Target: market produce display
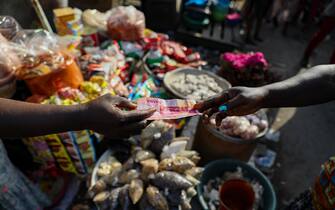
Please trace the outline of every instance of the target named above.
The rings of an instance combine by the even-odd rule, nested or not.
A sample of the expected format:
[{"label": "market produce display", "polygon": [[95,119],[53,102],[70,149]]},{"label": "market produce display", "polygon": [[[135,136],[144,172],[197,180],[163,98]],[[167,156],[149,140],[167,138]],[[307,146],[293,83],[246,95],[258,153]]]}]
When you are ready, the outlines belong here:
[{"label": "market produce display", "polygon": [[[268,127],[268,123],[266,119],[262,119],[262,117],[257,114],[250,114],[252,115],[242,116],[234,116],[228,117],[222,120],[222,122],[219,128],[218,129],[225,134],[234,137],[238,137],[245,140],[252,140],[257,138],[260,133],[264,132]],[[211,125],[212,127],[216,127],[215,122],[215,117],[214,115],[211,119]]]},{"label": "market produce display", "polygon": [[[73,131],[23,139],[24,143],[32,154],[35,162],[41,164],[41,171],[61,171],[70,173],[82,178],[92,175],[93,183],[89,188],[86,197],[101,210],[135,209],[148,210],[192,210],[191,200],[197,193],[195,188],[198,184],[204,169],[197,166],[201,158],[197,151],[187,149],[189,138],[175,136],[187,122],[187,117],[201,115],[194,107],[197,101],[204,100],[220,93],[231,86],[228,82],[215,75],[196,69],[206,64],[202,59],[200,53],[173,40],[169,36],[146,29],[144,14],[134,7],[117,7],[103,13],[96,10],[87,10],[83,12],[79,9],[61,8],[54,10],[54,22],[59,36],[43,30],[22,30],[16,27],[15,34],[10,33],[11,41],[5,42],[0,38],[3,48],[0,54],[0,65],[12,66],[11,72],[16,78],[25,82],[31,95],[22,98],[28,102],[66,106],[86,103],[105,94],[124,97],[137,104],[137,111],[155,107],[156,111],[148,120],[152,122],[142,132],[140,136],[133,136],[123,142],[131,145],[122,156],[110,149],[111,155],[95,164],[98,158],[95,147],[104,137],[90,130]],[[219,130],[227,135],[249,140],[254,139],[269,127],[267,121],[255,114],[242,117],[229,117],[223,120]],[[262,188],[257,181],[244,179],[242,171],[238,169],[237,173],[226,173],[223,177],[210,181],[205,188],[205,197],[211,209],[218,209],[218,189],[223,183],[234,178],[246,180],[252,185],[256,199],[254,210],[261,206]],[[237,62],[233,55],[227,55],[223,58],[232,68],[266,70],[267,64],[264,58],[258,53],[238,57],[245,63]],[[168,75],[186,69],[188,73],[182,73],[170,80],[170,88],[164,83]],[[14,53],[13,59],[6,59],[6,55]],[[171,94],[182,99],[171,99]]]},{"label": "market produce display", "polygon": [[89,190],[89,194],[100,209],[138,209],[156,209],[160,210],[177,209],[192,209],[190,202],[192,197],[196,195],[195,187],[198,183],[203,169],[196,166],[200,158],[196,151],[186,150],[186,147],[188,138],[175,138],[173,126],[168,123],[161,121],[155,121],[142,131],[140,141],[132,149],[131,154],[128,160],[122,164],[116,157],[110,156],[98,166],[97,174],[99,178],[93,186]]},{"label": "market produce display", "polygon": [[[236,171],[225,172],[222,177],[218,177],[209,181],[203,188],[204,193],[203,194],[205,200],[210,210],[215,210],[219,209],[220,205],[220,194],[223,194],[222,190],[226,187],[224,184],[230,181],[240,182],[238,183],[234,183],[239,186],[239,187],[232,190],[226,201],[226,205],[234,209],[244,209],[240,207],[245,205],[246,200],[252,200],[251,205],[253,210],[263,209],[262,204],[262,198],[264,190],[262,185],[256,180],[249,179],[244,176],[241,168],[237,168]],[[241,183],[246,184],[245,188],[250,186],[253,192],[247,198],[242,194]],[[230,185],[230,189],[234,189],[231,187]]]}]

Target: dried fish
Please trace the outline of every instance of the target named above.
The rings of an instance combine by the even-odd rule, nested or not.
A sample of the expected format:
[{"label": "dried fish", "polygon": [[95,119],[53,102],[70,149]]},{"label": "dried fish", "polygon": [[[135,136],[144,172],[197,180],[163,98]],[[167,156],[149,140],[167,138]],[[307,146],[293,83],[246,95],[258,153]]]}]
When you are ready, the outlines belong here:
[{"label": "dried fish", "polygon": [[155,121],[150,124],[142,131],[141,136],[141,146],[145,149],[149,147],[154,139],[155,134],[159,133],[163,133],[167,131],[168,129],[172,127],[171,125],[163,121]]},{"label": "dried fish", "polygon": [[192,198],[197,195],[197,191],[192,187],[190,189],[189,187],[186,191],[186,194],[188,198]]},{"label": "dried fish", "polygon": [[156,210],[149,202],[147,198],[146,194],[144,194],[141,199],[139,203],[139,209],[142,210]]},{"label": "dried fish", "polygon": [[169,210],[169,207],[166,198],[160,193],[159,189],[153,186],[149,186],[146,190],[146,194],[149,202],[155,209],[160,210]]},{"label": "dried fish", "polygon": [[144,189],[143,188],[143,181],[139,179],[135,179],[131,181],[129,188],[129,195],[131,199],[133,204],[136,204],[141,198],[143,194]]},{"label": "dried fish", "polygon": [[191,182],[190,182],[185,178],[181,175],[175,172],[169,171],[164,171],[157,173],[152,180],[152,183],[156,186],[162,189],[169,188],[167,189],[175,190],[182,189],[186,189],[193,186]]},{"label": "dried fish", "polygon": [[185,191],[182,191],[181,198],[181,202],[182,200],[181,205],[181,209],[184,210],[192,210],[192,207],[190,203],[190,199],[188,199]]},{"label": "dried fish", "polygon": [[118,187],[120,188],[117,188],[113,189],[110,193],[110,209],[108,210],[115,210],[119,207],[119,203],[120,204],[118,199],[119,197],[120,191],[121,193],[122,188]]},{"label": "dried fish", "polygon": [[137,179],[140,175],[139,171],[138,171],[134,169],[130,169],[132,170],[121,172],[121,173],[119,177],[119,183],[124,184],[129,184],[133,179]]},{"label": "dried fish", "polygon": [[103,180],[98,180],[95,185],[91,186],[88,191],[88,195],[92,198],[97,194],[106,190],[107,189],[107,185],[105,181]]},{"label": "dried fish", "polygon": [[180,190],[169,190],[168,193],[167,197],[169,204],[169,205],[174,206],[178,206],[180,205],[182,200],[181,199],[181,195],[182,191]]},{"label": "dried fish", "polygon": [[190,160],[187,158],[178,156],[174,158],[168,158],[161,161],[159,165],[159,171],[166,171],[164,170],[170,171],[174,171],[179,173],[183,173],[187,170],[193,168],[191,167],[195,167],[195,164]]},{"label": "dried fish", "polygon": [[193,177],[189,175],[185,175],[185,178],[193,184],[193,186],[195,186],[199,184],[200,182],[200,181]]},{"label": "dried fish", "polygon": [[149,149],[157,155],[159,156],[162,152],[165,145],[169,144],[175,136],[175,129],[174,127],[170,127],[167,131],[155,134],[152,142],[149,147]]},{"label": "dried fish", "polygon": [[101,192],[96,195],[93,199],[94,203],[101,209],[103,210],[107,210],[109,207],[109,199],[110,193],[107,191],[103,191],[105,192]]},{"label": "dried fish", "polygon": [[118,177],[121,172],[121,168],[120,168],[113,170],[111,173],[111,174],[101,177],[101,181],[102,180],[108,185],[113,186],[117,186],[118,182]]},{"label": "dried fish", "polygon": [[193,150],[186,150],[182,151],[175,155],[178,156],[185,157],[189,159],[196,165],[198,164],[201,159],[199,153]]},{"label": "dried fish", "polygon": [[158,171],[159,164],[157,160],[155,159],[147,159],[149,160],[141,161],[142,169],[141,177],[145,182],[151,174],[156,174]]},{"label": "dried fish", "polygon": [[171,144],[164,146],[163,150],[160,157],[163,161],[163,159],[172,157],[172,156],[177,154],[183,151],[185,151],[187,144],[187,142],[185,141],[175,141],[177,142],[172,142]]},{"label": "dried fish", "polygon": [[124,171],[126,171],[131,169],[134,168],[135,162],[134,158],[132,157],[131,157],[123,164],[122,169]]},{"label": "dried fish", "polygon": [[190,169],[185,171],[185,174],[188,175],[189,175],[199,180],[201,177],[204,170],[203,168],[199,167],[194,167]]},{"label": "dried fish", "polygon": [[150,159],[155,158],[155,154],[153,152],[145,150],[139,150],[141,151],[137,151],[135,157],[135,162],[139,162]]},{"label": "dried fish", "polygon": [[122,187],[119,193],[119,201],[121,206],[121,210],[130,210],[134,209],[134,207],[131,202],[131,200],[129,196],[129,185],[126,185]]},{"label": "dried fish", "polygon": [[115,170],[121,168],[122,166],[122,165],[114,156],[110,156],[107,161],[107,163],[111,166],[111,170]]}]

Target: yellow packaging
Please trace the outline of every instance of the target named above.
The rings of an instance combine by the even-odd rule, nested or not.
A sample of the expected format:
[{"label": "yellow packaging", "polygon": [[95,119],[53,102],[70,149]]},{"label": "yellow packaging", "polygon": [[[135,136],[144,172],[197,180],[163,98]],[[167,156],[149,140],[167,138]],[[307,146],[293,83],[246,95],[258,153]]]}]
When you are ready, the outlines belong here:
[{"label": "yellow packaging", "polygon": [[71,31],[68,29],[67,24],[69,21],[73,21],[75,18],[75,13],[73,9],[68,7],[66,8],[53,9],[54,17],[54,21],[57,31],[58,34],[62,36],[64,35],[71,34]]}]

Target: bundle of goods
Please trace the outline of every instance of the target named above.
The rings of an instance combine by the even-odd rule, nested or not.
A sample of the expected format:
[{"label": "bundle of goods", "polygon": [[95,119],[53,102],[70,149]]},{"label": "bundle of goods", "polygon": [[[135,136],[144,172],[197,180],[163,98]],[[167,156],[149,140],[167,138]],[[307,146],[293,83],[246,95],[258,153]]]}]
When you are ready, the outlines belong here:
[{"label": "bundle of goods", "polygon": [[254,209],[252,210],[262,209],[262,199],[264,190],[262,185],[256,180],[252,180],[245,177],[241,168],[237,168],[236,172],[225,172],[222,177],[218,177],[209,181],[203,188],[204,193],[203,194],[205,200],[210,210],[214,210],[219,209],[219,207],[223,205],[229,209]]},{"label": "bundle of goods", "polygon": [[263,53],[259,52],[252,52],[248,53],[225,53],[221,56],[222,62],[222,66],[219,75],[225,78],[234,86],[242,85],[247,86],[260,86],[265,84],[269,82],[269,66],[268,62],[265,58]]},{"label": "bundle of goods", "polygon": [[94,143],[97,139],[96,135],[89,131],[72,131],[74,132],[69,132],[38,137],[28,138],[23,140],[25,144],[34,157],[34,161],[41,164],[42,168],[46,170],[57,166],[64,171],[72,173],[79,175],[84,175],[89,173],[92,171],[96,158]]},{"label": "bundle of goods", "polygon": [[[268,121],[261,116],[256,114],[250,114],[252,115],[242,116],[234,116],[228,117],[222,120],[222,122],[219,128],[218,127],[219,131],[229,136],[236,137],[240,138],[244,140],[252,140],[256,139],[259,135],[259,134],[264,132],[268,127]],[[215,122],[215,116],[214,116],[209,120],[211,121],[210,125],[214,127],[216,127]]]},{"label": "bundle of goods", "polygon": [[101,210],[106,209],[157,209],[161,210],[176,209],[192,209],[190,201],[196,194],[194,187],[199,183],[199,179],[202,173],[203,169],[196,166],[200,158],[195,151],[186,150],[188,138],[175,138],[173,127],[169,124],[162,121],[155,121],[143,130],[140,141],[132,149],[129,159],[122,164],[116,156],[110,156],[106,160],[102,161],[98,167],[97,174],[98,178],[93,186],[89,190],[89,194]]},{"label": "bundle of goods", "polygon": [[8,46],[8,48],[16,54],[19,60],[18,64],[15,67],[15,72],[18,79],[25,81],[30,90],[33,94],[50,96],[60,88],[67,87],[78,88],[83,81],[83,78],[79,68],[72,55],[66,52],[60,43],[59,38],[55,35],[42,30],[38,30],[32,31],[28,30],[18,32],[16,36],[12,40]]}]

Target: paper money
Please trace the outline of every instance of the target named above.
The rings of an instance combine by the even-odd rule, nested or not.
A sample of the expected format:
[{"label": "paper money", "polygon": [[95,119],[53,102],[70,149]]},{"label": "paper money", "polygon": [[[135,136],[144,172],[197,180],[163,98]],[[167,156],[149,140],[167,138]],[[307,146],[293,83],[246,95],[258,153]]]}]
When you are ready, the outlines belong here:
[{"label": "paper money", "polygon": [[181,100],[179,99],[165,100],[157,98],[142,98],[137,101],[137,110],[145,110],[149,108],[156,108],[156,112],[147,120],[154,120],[173,119],[177,119],[194,116],[201,114],[196,110],[194,108],[195,103],[196,105],[196,101],[192,100]]}]

